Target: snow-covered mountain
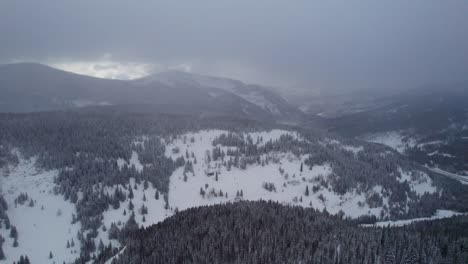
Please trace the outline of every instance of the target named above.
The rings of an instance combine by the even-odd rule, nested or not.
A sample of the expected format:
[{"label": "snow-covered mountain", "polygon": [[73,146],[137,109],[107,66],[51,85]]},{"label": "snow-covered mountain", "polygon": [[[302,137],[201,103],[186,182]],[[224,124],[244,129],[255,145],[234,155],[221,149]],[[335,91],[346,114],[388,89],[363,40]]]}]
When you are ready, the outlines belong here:
[{"label": "snow-covered mountain", "polygon": [[270,89],[258,85],[246,84],[238,80],[195,74],[179,71],[167,71],[156,74],[140,79],[138,82],[150,84],[156,82],[162,83],[175,88],[179,87],[206,88],[216,89],[209,93],[211,96],[216,97],[220,95],[220,90],[234,94],[249,102],[259,107],[273,116],[284,121],[288,120],[293,121],[298,120],[302,115],[300,111],[291,105],[284,99],[280,96],[276,94]]},{"label": "snow-covered mountain", "polygon": [[140,110],[182,114],[195,114],[207,116],[224,116],[245,117],[258,120],[298,122],[302,117],[301,112],[287,103],[284,99],[262,87],[255,85],[247,85],[235,80],[176,72],[167,72],[140,79],[127,81],[96,78],[63,71],[39,64],[27,63],[0,65],[0,112],[29,112],[79,108],[93,106],[125,105]]}]

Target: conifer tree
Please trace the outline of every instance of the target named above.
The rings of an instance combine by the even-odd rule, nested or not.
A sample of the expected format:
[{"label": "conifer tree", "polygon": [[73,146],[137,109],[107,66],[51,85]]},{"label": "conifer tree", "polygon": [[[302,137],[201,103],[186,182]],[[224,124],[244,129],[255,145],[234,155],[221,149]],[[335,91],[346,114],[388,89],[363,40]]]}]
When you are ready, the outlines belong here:
[{"label": "conifer tree", "polygon": [[18,234],[17,230],[15,226],[11,226],[10,233],[10,237],[13,238],[17,238]]},{"label": "conifer tree", "polygon": [[4,253],[3,249],[2,245],[3,247],[3,239],[0,235],[0,260],[4,260],[6,258]]},{"label": "conifer tree", "polygon": [[99,252],[102,252],[104,249],[104,245],[102,239],[99,240],[98,248]]}]

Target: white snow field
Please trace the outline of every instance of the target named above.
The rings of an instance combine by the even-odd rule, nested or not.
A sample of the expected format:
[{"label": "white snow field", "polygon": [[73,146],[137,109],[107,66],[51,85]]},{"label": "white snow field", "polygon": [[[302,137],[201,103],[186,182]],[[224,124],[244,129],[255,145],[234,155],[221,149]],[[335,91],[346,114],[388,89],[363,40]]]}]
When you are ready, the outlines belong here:
[{"label": "white snow field", "polygon": [[[178,137],[178,139],[168,144],[166,150],[166,155],[175,158],[187,152],[195,154],[197,162],[194,166],[194,175],[189,174],[184,181],[183,168],[176,170],[170,178],[169,203],[172,208],[181,210],[198,205],[207,205],[232,201],[240,199],[253,200],[263,199],[277,201],[284,204],[292,204],[315,208],[321,210],[325,209],[331,213],[337,213],[342,210],[346,216],[355,217],[363,215],[372,215],[379,216],[383,207],[369,208],[365,201],[365,193],[359,194],[350,191],[344,195],[337,194],[330,188],[324,188],[319,185],[320,178],[326,180],[332,171],[329,165],[313,166],[311,170],[305,164],[301,173],[300,166],[307,156],[297,157],[290,153],[276,153],[270,154],[276,162],[271,162],[265,166],[257,165],[248,165],[245,170],[233,167],[230,171],[218,161],[206,163],[205,156],[207,151],[211,151],[213,147],[212,142],[217,136],[228,132],[213,130],[186,134]],[[288,131],[274,130],[270,132],[256,133],[249,134],[255,142],[257,136],[263,136],[263,142],[277,139],[284,134],[290,134],[296,137],[301,136]],[[431,193],[433,189],[430,180],[414,183],[415,190],[419,193],[426,189]],[[218,180],[213,176],[208,176],[205,172],[209,169],[218,171]],[[270,191],[262,187],[266,184],[273,184],[275,191]],[[363,149],[356,147],[349,150],[356,153]],[[173,154],[172,148],[176,148],[180,150],[179,154]],[[243,191],[243,197],[236,197],[237,192]],[[305,195],[306,185],[309,190],[309,196]],[[222,150],[227,151],[228,147],[219,146]],[[204,197],[200,194],[201,189],[206,193]],[[185,139],[195,138],[193,143]],[[384,205],[388,205],[388,201],[384,197]],[[349,149],[349,146],[341,146],[345,149]],[[315,185],[316,192],[312,191]],[[221,190],[223,196],[219,195]]]},{"label": "white snow field", "polygon": [[[77,233],[80,229],[80,223],[71,224],[72,220],[72,214],[76,214],[74,204],[64,200],[63,195],[55,195],[53,189],[55,185],[52,179],[57,175],[57,171],[48,171],[44,172],[38,171],[35,167],[35,158],[27,159],[20,159],[19,165],[11,169],[11,172],[7,176],[0,174],[0,191],[3,195],[9,206],[7,213],[10,219],[11,225],[16,226],[18,233],[18,247],[13,247],[14,240],[9,235],[11,230],[6,230],[4,225],[0,229],[0,233],[6,240],[3,247],[6,256],[6,260],[0,262],[1,263],[11,263],[14,261],[18,261],[21,255],[27,255],[32,263],[69,263],[75,260],[79,256],[80,250],[79,244],[76,237]],[[29,198],[24,204],[17,204],[15,207],[15,200],[20,193],[27,193]],[[75,247],[66,248],[67,241],[71,241],[74,237]],[[49,252],[53,253],[53,258],[49,259]],[[32,199],[35,206],[29,206]]]}]

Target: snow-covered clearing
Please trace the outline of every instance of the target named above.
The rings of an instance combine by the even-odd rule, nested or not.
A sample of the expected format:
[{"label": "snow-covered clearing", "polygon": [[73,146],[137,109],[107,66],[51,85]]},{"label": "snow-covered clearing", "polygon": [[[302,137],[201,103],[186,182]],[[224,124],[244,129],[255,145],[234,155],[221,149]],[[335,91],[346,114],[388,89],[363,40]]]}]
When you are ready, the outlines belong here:
[{"label": "snow-covered clearing", "polygon": [[416,192],[418,195],[422,195],[427,192],[428,193],[435,193],[438,189],[432,184],[432,180],[426,173],[422,172],[414,173],[413,176],[410,172],[406,172],[400,169],[399,169],[401,177],[396,179],[401,182],[407,181],[409,184],[412,190]]},{"label": "snow-covered clearing", "polygon": [[[190,172],[184,181],[184,169],[180,168],[173,173],[170,180],[169,203],[172,208],[180,210],[199,205],[208,205],[241,199],[252,200],[273,200],[285,204],[294,204],[306,207],[312,207],[322,210],[326,208],[328,212],[337,213],[341,210],[347,215],[353,217],[368,214],[379,215],[381,208],[370,209],[365,203],[365,194],[348,193],[343,196],[339,195],[329,188],[325,188],[319,185],[320,178],[326,179],[332,171],[329,165],[314,166],[310,169],[304,165],[302,173],[300,170],[301,164],[306,157],[297,157],[290,153],[270,153],[277,162],[271,162],[263,166],[258,164],[248,165],[245,170],[234,167],[229,170],[218,161],[205,162],[204,156],[213,149],[212,141],[217,137],[227,131],[211,130],[183,135],[167,146],[166,153],[168,157],[176,158],[187,151],[195,155],[197,162],[194,166],[194,176]],[[255,143],[257,137],[263,137],[263,142],[278,139],[281,135],[290,134],[296,137],[300,136],[287,131],[275,130],[269,132],[250,133]],[[218,181],[214,175],[207,176],[206,172],[208,168],[213,169],[218,173]],[[181,154],[174,154],[170,149],[178,148]],[[183,138],[194,138],[195,142],[184,141]],[[237,193],[242,191],[243,197],[237,197]],[[230,147],[220,147],[225,151]],[[307,187],[310,195],[305,195]],[[358,202],[365,205],[359,207]],[[269,191],[265,186],[270,185]],[[202,191],[206,193],[203,198]],[[261,159],[266,159],[265,154]],[[316,191],[312,191],[315,185]],[[193,162],[193,158],[188,159]]]},{"label": "snow-covered clearing", "polygon": [[[76,237],[77,233],[80,228],[80,223],[71,224],[72,220],[72,214],[76,214],[74,204],[64,200],[63,195],[55,195],[53,189],[55,185],[52,179],[57,175],[57,171],[48,171],[44,172],[38,171],[35,167],[35,158],[28,160],[20,159],[20,164],[12,169],[8,176],[0,175],[0,187],[9,207],[7,213],[10,219],[11,224],[17,228],[18,232],[18,247],[13,247],[14,240],[9,235],[11,230],[6,230],[4,225],[0,229],[0,233],[6,240],[3,247],[6,256],[6,260],[0,262],[1,263],[11,263],[14,261],[18,261],[21,255],[27,255],[32,263],[69,263],[75,260],[79,256],[80,250],[79,244]],[[21,193],[27,193],[29,199],[22,204],[15,205],[15,200]],[[71,241],[73,237],[75,242],[75,247],[66,248],[67,241]],[[53,258],[49,260],[49,252],[52,252]],[[30,206],[31,200],[33,200],[34,206]]]},{"label": "snow-covered clearing", "polygon": [[378,133],[365,136],[363,139],[364,140],[369,142],[378,143],[385,145],[394,149],[401,153],[403,153],[407,148],[414,147],[417,143],[415,139],[406,137],[400,132],[396,131],[392,131],[390,132]]},{"label": "snow-covered clearing", "polygon": [[362,146],[353,146],[344,144],[341,142],[335,139],[332,139],[328,138],[324,140],[325,141],[320,143],[325,146],[329,145],[336,146],[344,150],[349,151],[357,155],[359,152],[364,150],[364,147]]},{"label": "snow-covered clearing", "polygon": [[370,224],[362,225],[360,226],[367,227],[371,227],[375,226],[379,227],[396,226],[402,226],[411,224],[415,222],[426,221],[441,219],[448,218],[459,215],[463,215],[463,213],[456,212],[448,210],[437,210],[435,214],[434,215],[430,217],[418,218],[403,220],[391,221],[387,221],[377,222],[374,224]]},{"label": "snow-covered clearing", "polygon": [[132,151],[132,154],[130,159],[127,163],[124,159],[120,158],[117,161],[118,166],[120,169],[124,167],[124,165],[127,165],[130,169],[130,167],[134,166],[137,171],[140,172],[143,170],[143,166],[140,162],[139,160],[138,153],[134,151]]},{"label": "snow-covered clearing", "polygon": [[436,145],[442,145],[447,143],[441,140],[435,140],[433,141],[426,142],[420,143],[419,142],[418,147],[422,147],[423,148],[427,146]]}]

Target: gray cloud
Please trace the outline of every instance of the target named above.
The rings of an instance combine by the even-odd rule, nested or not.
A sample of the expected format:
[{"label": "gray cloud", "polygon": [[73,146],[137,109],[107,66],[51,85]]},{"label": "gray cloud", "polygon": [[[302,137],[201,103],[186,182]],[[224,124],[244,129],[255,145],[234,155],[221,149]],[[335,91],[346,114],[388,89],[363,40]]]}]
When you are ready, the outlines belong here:
[{"label": "gray cloud", "polygon": [[468,69],[468,1],[417,0],[365,1],[199,1],[101,1],[1,1],[0,6],[0,62],[23,60],[60,63],[94,60],[110,53],[115,61],[161,65],[165,67],[188,67],[195,72],[228,76],[268,84],[305,87],[313,89],[402,88],[417,86],[424,83],[465,80]]}]

